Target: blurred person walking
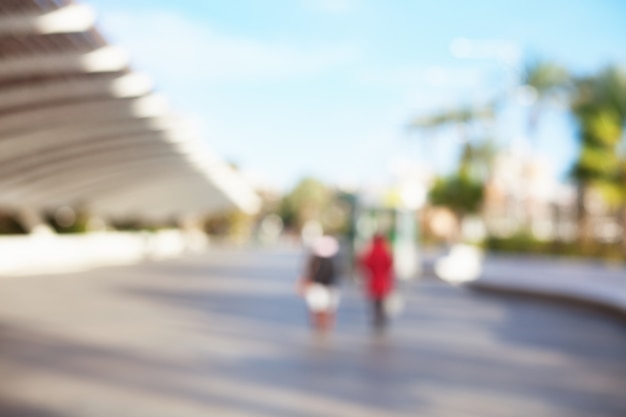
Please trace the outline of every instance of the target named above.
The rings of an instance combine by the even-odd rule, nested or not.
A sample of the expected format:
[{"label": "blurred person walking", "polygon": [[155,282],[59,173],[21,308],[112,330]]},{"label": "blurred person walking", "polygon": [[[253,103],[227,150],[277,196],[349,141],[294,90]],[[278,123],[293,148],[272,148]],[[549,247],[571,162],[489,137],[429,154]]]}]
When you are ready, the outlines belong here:
[{"label": "blurred person walking", "polygon": [[325,332],[331,329],[335,320],[335,313],[339,303],[339,293],[337,288],[338,276],[335,257],[339,251],[339,244],[335,238],[328,236],[323,236],[316,239],[312,246],[312,250],[307,262],[303,275],[299,281],[299,294],[304,297],[310,312],[311,322],[314,329],[320,332]]},{"label": "blurred person walking", "polygon": [[386,301],[393,289],[394,284],[393,269],[393,258],[386,239],[382,235],[378,234],[373,237],[371,243],[359,259],[360,266],[363,268],[366,282],[366,290],[371,303],[373,318],[372,323],[375,329],[382,330],[386,327],[388,320]]}]

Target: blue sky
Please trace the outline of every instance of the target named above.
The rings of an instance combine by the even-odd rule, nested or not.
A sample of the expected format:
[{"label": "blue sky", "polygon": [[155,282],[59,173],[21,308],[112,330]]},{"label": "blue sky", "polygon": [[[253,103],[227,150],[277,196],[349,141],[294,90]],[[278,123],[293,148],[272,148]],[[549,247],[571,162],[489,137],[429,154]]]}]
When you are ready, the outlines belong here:
[{"label": "blue sky", "polygon": [[[557,60],[578,73],[594,71],[610,63],[626,64],[626,2],[618,0],[580,1],[484,1],[276,0],[89,0],[99,14],[101,28],[110,41],[128,48],[133,59],[133,67],[152,76],[159,91],[168,97],[176,111],[193,119],[201,128],[208,143],[225,158],[283,188],[305,175],[313,175],[335,183],[359,183],[385,174],[388,164],[401,160],[425,163],[440,173],[450,169],[456,157],[459,143],[452,129],[430,137],[406,134],[405,126],[412,117],[456,105],[484,100],[511,80],[517,65],[531,55]],[[576,153],[575,133],[564,109],[550,108],[540,121],[540,151],[552,160],[556,171],[562,174]],[[502,144],[523,134],[523,109],[511,109],[495,129]],[[487,49],[478,57],[458,58],[451,52],[451,43],[460,37],[478,41]]]}]

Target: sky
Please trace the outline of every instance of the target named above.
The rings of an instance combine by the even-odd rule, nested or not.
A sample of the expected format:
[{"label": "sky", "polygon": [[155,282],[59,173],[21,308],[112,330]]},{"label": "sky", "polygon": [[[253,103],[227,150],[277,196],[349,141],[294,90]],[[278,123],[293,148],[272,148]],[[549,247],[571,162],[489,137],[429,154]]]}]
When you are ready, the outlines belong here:
[{"label": "sky", "polygon": [[[402,163],[420,164],[439,173],[451,171],[458,157],[459,139],[454,128],[429,134],[406,130],[411,119],[461,105],[483,102],[516,82],[516,72],[532,57],[555,60],[578,74],[590,73],[610,64],[626,65],[626,1],[616,0],[508,0],[438,1],[400,0],[89,0],[99,16],[99,27],[109,42],[125,47],[130,53],[134,69],[152,76],[158,91],[167,97],[176,112],[192,120],[199,128],[208,144],[221,156],[267,184],[285,189],[304,176],[314,176],[338,185],[359,185],[387,174],[389,167]],[[563,104],[555,103],[542,111],[535,148],[549,160],[557,174],[563,177],[576,154],[576,127]],[[524,122],[528,109],[516,104],[508,107],[492,131],[501,147],[514,142],[524,135]]]}]

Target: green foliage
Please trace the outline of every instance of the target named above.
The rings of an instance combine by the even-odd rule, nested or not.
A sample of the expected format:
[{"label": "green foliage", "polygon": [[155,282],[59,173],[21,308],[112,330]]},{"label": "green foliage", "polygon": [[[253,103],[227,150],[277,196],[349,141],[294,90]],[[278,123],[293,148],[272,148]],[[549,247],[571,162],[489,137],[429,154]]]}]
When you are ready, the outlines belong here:
[{"label": "green foliage", "polygon": [[622,156],[622,159],[615,162],[616,168],[612,172],[613,175],[606,180],[595,184],[595,186],[601,194],[606,202],[610,207],[615,208],[622,206],[622,210],[626,210],[626,157]]},{"label": "green foliage", "polygon": [[325,232],[332,234],[348,234],[350,229],[351,202],[345,195],[330,188],[322,182],[312,178],[305,178],[296,185],[293,190],[283,197],[279,205],[278,213],[287,229],[299,231],[308,220],[315,220],[320,222]]},{"label": "green foliage", "polygon": [[567,86],[569,82],[570,78],[567,70],[561,66],[553,62],[544,60],[535,60],[529,62],[524,69],[521,80],[523,84],[534,88],[540,100],[557,91]]},{"label": "green foliage", "polygon": [[53,228],[56,233],[65,234],[86,233],[88,230],[88,226],[89,216],[87,212],[81,209],[69,209],[73,214],[73,218],[70,222],[66,224],[61,221],[57,213],[53,212],[48,212],[43,215],[46,222]]},{"label": "green foliage", "polygon": [[[535,60],[527,65],[521,76],[521,82],[534,97],[534,104],[529,115],[528,127],[531,134],[535,129],[542,106],[548,99],[567,98],[572,113],[578,121],[580,144],[579,155],[571,170],[571,176],[578,182],[580,193],[579,204],[581,241],[588,241],[589,221],[583,202],[585,194],[592,188],[600,192],[609,206],[615,208],[621,205],[626,220],[626,155],[620,155],[626,117],[626,71],[618,67],[609,67],[592,76],[573,78],[566,69],[554,62]],[[471,140],[467,136],[471,123],[493,117],[495,104],[483,107],[471,106],[452,109],[413,119],[410,128],[431,129],[454,126],[459,128],[462,142],[465,146],[455,174],[437,180],[430,194],[431,204],[445,206],[453,210],[459,218],[469,213],[479,211],[484,189],[480,183],[488,178],[493,150],[485,146],[487,142]],[[517,244],[525,245],[523,238],[518,238]]]},{"label": "green foliage", "polygon": [[512,236],[503,238],[491,236],[486,239],[485,246],[488,250],[515,253],[546,253],[550,247],[550,243],[536,238],[528,233],[519,233]]},{"label": "green foliage", "polygon": [[212,236],[234,239],[235,240],[245,240],[251,233],[253,219],[250,215],[238,210],[232,210],[214,214],[206,218],[204,222],[204,229],[206,233]]},{"label": "green foliage", "polygon": [[617,115],[622,122],[626,121],[626,71],[622,68],[616,66],[612,66],[605,69],[595,76],[581,81],[586,82],[586,95],[582,103],[588,102],[595,103],[602,103],[602,105],[615,111]]},{"label": "green foliage", "polygon": [[598,183],[594,187],[599,191],[605,202],[609,207],[614,208],[618,207],[625,202],[626,194],[626,189],[624,185],[617,182],[611,181],[606,181]]},{"label": "green foliage", "polygon": [[600,182],[612,179],[618,169],[619,163],[617,155],[609,149],[599,147],[588,144],[580,149],[578,160],[573,167],[572,174],[579,182],[590,184],[594,182]]},{"label": "green foliage", "polygon": [[624,162],[620,161],[619,147],[623,134],[623,129],[626,122],[626,72],[616,67],[610,67],[595,76],[580,78],[576,80],[574,93],[572,97],[571,108],[578,122],[580,129],[581,146],[578,158],[572,170],[572,175],[582,186],[595,188],[601,191],[607,203],[614,206],[626,202],[626,189],[624,182]]},{"label": "green foliage", "polygon": [[18,219],[17,215],[15,213],[7,212],[0,212],[0,235],[4,235],[27,234],[28,232]]},{"label": "green foliage", "polygon": [[[159,226],[147,224],[145,221],[139,219],[133,218],[127,218],[125,219],[116,219],[110,220],[110,226],[114,229],[118,231],[128,232],[147,231],[157,231],[159,228]],[[171,225],[170,227],[175,227]]]},{"label": "green foliage", "polygon": [[590,140],[597,140],[599,145],[609,147],[613,147],[618,144],[621,138],[622,130],[622,121],[618,113],[615,109],[607,108],[600,108],[583,118],[583,123],[585,123],[586,131],[590,136]]},{"label": "green foliage", "polygon": [[333,195],[331,191],[324,183],[312,178],[305,178],[299,182],[293,190],[284,197],[280,205],[280,215],[286,227],[299,229],[306,221],[315,219],[321,221],[322,214],[330,206]]},{"label": "green foliage", "polygon": [[582,246],[577,242],[569,242],[547,241],[538,239],[527,233],[520,233],[509,237],[501,238],[491,236],[485,240],[484,246],[488,251],[521,254],[548,255],[581,258],[595,258],[625,262],[626,258],[618,244],[595,244],[588,246]]},{"label": "green foliage", "polygon": [[494,106],[490,104],[483,106],[468,106],[451,109],[432,114],[432,115],[418,117],[413,120],[410,125],[411,128],[438,128],[453,124],[466,124],[478,120],[492,119],[494,115]]},{"label": "green foliage", "polygon": [[455,174],[448,177],[438,179],[435,183],[429,194],[429,198],[432,204],[436,206],[444,206],[449,208],[456,213],[461,216],[466,214],[478,212],[482,203],[483,195],[483,184],[475,180],[466,175],[459,174]]},{"label": "green foliage", "polygon": [[463,149],[459,163],[458,169],[459,175],[467,176],[482,182],[486,181],[490,177],[492,166],[497,150],[496,146],[493,141],[488,139],[475,143],[465,143]]},{"label": "green foliage", "polygon": [[420,128],[427,129],[443,127],[452,124],[460,127],[461,141],[463,145],[463,149],[456,173],[444,178],[439,178],[435,183],[429,194],[429,201],[436,206],[445,206],[455,212],[458,217],[462,217],[467,214],[478,212],[483,201],[483,183],[489,175],[489,171],[495,151],[495,147],[491,141],[487,140],[472,144],[466,136],[467,132],[466,128],[468,124],[480,120],[490,119],[494,117],[494,103],[484,106],[470,106],[453,109],[428,116],[416,118],[411,124],[411,128]]}]

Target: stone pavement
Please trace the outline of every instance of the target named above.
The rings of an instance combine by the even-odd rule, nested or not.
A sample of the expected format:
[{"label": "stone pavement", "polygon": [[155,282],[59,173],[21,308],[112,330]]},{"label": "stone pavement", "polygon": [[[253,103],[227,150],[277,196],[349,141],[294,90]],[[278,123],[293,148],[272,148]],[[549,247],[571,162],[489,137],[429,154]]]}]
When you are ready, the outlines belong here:
[{"label": "stone pavement", "polygon": [[403,285],[406,309],[386,335],[378,338],[368,329],[367,312],[358,287],[347,282],[336,333],[327,338],[314,337],[308,330],[304,305],[294,294],[294,281],[303,260],[296,251],[263,249],[259,250],[217,250],[176,260],[125,267],[105,268],[77,274],[7,278],[0,280],[0,416],[70,417],[225,416],[288,416],[393,417],[408,416],[483,417],[536,416],[549,417],[626,416],[626,325],[612,316],[578,307],[473,292],[429,279]]}]

